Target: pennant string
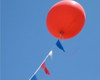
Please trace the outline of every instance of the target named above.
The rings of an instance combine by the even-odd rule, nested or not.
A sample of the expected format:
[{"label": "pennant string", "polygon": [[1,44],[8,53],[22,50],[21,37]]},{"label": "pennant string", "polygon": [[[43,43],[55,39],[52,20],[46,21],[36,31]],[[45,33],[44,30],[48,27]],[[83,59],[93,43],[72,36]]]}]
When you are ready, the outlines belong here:
[{"label": "pennant string", "polygon": [[42,65],[47,59],[50,55],[50,52],[52,52],[52,49],[47,55],[41,64],[34,73],[30,78],[29,80],[33,79],[31,78],[34,77],[41,67]]}]

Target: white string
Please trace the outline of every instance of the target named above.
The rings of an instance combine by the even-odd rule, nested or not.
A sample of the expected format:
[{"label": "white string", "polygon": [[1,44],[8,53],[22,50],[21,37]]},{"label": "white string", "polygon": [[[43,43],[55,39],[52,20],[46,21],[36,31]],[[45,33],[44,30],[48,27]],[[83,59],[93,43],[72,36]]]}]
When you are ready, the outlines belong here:
[{"label": "white string", "polygon": [[52,54],[52,49],[47,55],[41,64],[34,73],[30,78],[29,80],[33,79],[31,78],[34,77],[37,72],[38,72],[42,65],[47,59],[50,55],[51,52]]}]

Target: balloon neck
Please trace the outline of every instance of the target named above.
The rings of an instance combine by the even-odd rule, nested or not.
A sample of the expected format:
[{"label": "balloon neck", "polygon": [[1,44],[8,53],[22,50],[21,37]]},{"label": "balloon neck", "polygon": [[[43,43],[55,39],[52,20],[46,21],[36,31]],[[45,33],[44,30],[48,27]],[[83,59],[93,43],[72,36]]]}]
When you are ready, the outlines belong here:
[{"label": "balloon neck", "polygon": [[60,38],[62,38],[62,35],[65,33],[61,31],[60,34]]}]

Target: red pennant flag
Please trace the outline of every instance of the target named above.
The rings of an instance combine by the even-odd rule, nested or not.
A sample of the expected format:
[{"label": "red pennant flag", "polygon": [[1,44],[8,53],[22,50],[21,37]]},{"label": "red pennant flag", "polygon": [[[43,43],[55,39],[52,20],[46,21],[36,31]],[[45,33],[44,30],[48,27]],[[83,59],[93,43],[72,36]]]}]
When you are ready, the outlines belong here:
[{"label": "red pennant flag", "polygon": [[50,73],[46,67],[45,65],[45,61],[41,66],[44,70],[47,75],[50,75]]}]

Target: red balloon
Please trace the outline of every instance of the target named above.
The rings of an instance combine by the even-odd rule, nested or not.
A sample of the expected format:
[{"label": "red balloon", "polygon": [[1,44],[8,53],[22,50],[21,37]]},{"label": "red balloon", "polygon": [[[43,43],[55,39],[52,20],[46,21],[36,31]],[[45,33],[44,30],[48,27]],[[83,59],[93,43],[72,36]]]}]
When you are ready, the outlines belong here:
[{"label": "red balloon", "polygon": [[77,35],[82,29],[85,23],[86,15],[85,17],[85,12],[81,5],[75,1],[61,1],[57,3],[50,9],[50,11],[48,13],[46,21],[47,27],[50,33],[55,37],[59,39],[68,39],[73,37]]}]

